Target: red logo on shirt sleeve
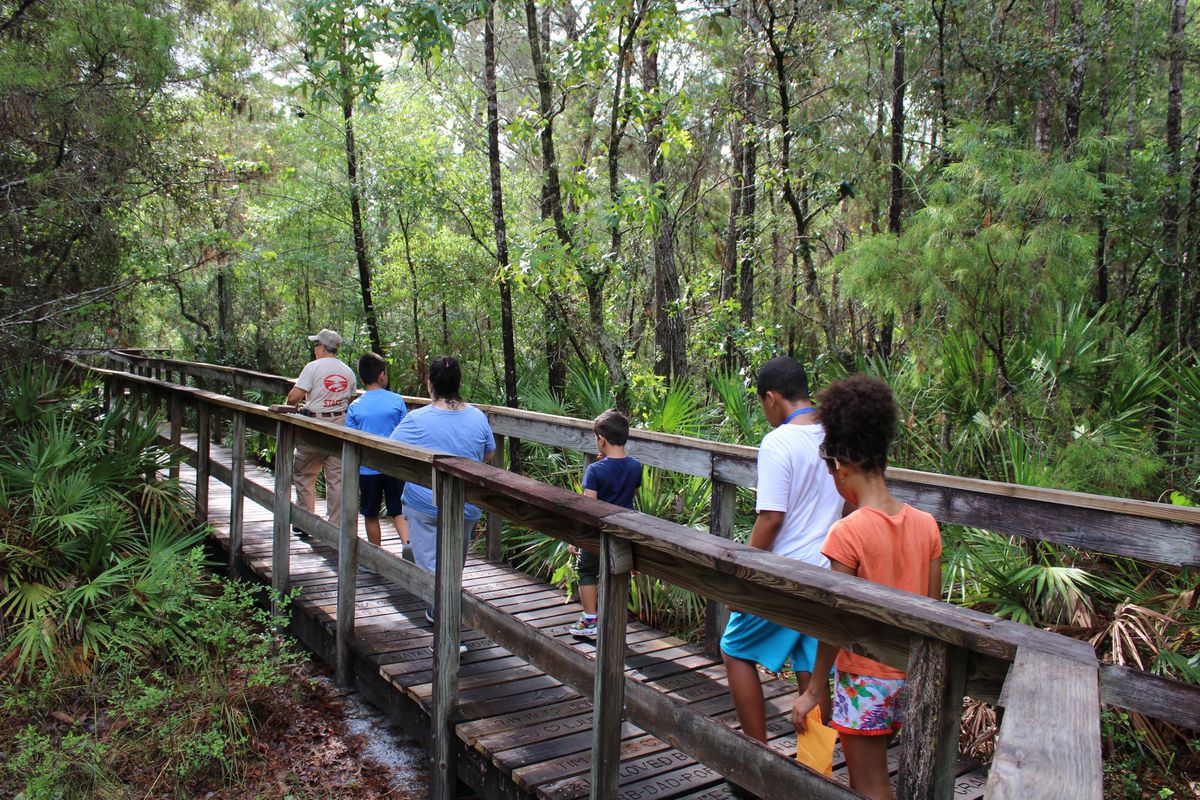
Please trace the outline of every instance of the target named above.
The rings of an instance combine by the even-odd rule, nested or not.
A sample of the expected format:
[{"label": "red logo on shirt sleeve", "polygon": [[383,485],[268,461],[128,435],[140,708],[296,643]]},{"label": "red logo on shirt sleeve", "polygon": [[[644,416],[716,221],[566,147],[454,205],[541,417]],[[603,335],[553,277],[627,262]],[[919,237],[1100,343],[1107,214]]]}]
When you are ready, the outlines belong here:
[{"label": "red logo on shirt sleeve", "polygon": [[348,379],[341,375],[329,375],[324,378],[324,387],[329,391],[333,393],[340,393],[346,391],[349,385]]}]

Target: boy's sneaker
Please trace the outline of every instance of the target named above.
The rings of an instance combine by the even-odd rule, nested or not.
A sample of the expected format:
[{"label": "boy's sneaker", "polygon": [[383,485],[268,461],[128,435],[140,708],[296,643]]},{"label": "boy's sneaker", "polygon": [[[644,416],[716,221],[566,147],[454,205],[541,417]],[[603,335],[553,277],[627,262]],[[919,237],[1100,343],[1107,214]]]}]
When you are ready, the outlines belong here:
[{"label": "boy's sneaker", "polygon": [[425,610],[424,615],[426,620],[432,625],[434,622],[433,609],[430,607]]},{"label": "boy's sneaker", "polygon": [[594,638],[597,634],[597,619],[594,615],[590,617],[584,613],[573,625],[569,626],[568,631],[572,636],[579,638]]}]

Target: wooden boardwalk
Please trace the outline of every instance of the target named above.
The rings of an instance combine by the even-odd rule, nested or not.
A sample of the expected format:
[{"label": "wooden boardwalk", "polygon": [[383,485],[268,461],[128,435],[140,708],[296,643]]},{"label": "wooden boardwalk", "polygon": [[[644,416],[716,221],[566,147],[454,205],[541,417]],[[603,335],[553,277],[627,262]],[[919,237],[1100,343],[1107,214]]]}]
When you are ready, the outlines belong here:
[{"label": "wooden boardwalk", "polygon": [[[468,651],[461,659],[459,690],[461,721],[455,726],[460,757],[456,772],[484,797],[567,799],[588,796],[593,725],[591,701],[473,631],[463,630]],[[360,680],[366,675],[370,698],[418,740],[427,741],[433,672],[433,629],[425,617],[426,603],[372,572],[358,570],[354,638],[351,644]],[[627,626],[626,675],[734,728],[737,724],[722,665],[694,645],[635,621]],[[722,776],[627,721],[621,731],[620,799],[625,800],[730,797]],[[581,612],[577,604],[565,601],[562,591],[509,567],[469,557],[462,581],[466,592],[590,656],[595,645],[574,638],[566,630]],[[318,541],[293,535],[290,551],[290,582],[299,593],[293,608],[294,628],[313,651],[328,656],[337,614],[336,551]],[[243,551],[245,568],[261,581],[271,583],[272,513],[247,498],[244,507]],[[789,716],[795,688],[791,681],[764,680],[771,747],[787,757],[795,754],[795,739]],[[209,480],[209,519],[219,543],[227,547],[231,492],[224,482]],[[970,764],[962,764],[953,797],[969,800],[983,796],[987,772]],[[273,475],[248,463],[245,480],[273,490]],[[384,521],[384,547],[399,555],[401,543]],[[229,449],[213,444],[211,460],[230,467]],[[845,783],[845,768],[839,750],[835,752],[835,778]],[[182,485],[194,485],[194,471],[184,466]],[[182,445],[195,449],[195,435],[184,434]]]}]

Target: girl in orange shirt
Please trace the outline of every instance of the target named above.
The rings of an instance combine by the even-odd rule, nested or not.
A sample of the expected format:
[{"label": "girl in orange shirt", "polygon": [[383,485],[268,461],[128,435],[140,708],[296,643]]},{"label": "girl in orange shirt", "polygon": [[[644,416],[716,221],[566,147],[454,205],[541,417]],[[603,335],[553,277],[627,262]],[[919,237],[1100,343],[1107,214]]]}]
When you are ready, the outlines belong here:
[{"label": "girl in orange shirt", "polygon": [[[817,396],[818,417],[826,431],[822,456],[841,496],[858,509],[832,526],[821,552],[830,559],[832,570],[933,598],[939,598],[941,585],[940,563],[942,550],[938,526],[932,516],[897,500],[889,492],[884,478],[888,449],[896,434],[897,411],[890,387],[878,379],[858,375],[835,382]],[[905,672],[821,642],[812,675],[826,674],[836,665],[831,726],[840,731],[851,787],[870,798],[892,800],[886,756],[893,735],[902,725]],[[803,731],[805,715],[829,692],[827,682],[814,680],[793,706],[793,724]]]}]

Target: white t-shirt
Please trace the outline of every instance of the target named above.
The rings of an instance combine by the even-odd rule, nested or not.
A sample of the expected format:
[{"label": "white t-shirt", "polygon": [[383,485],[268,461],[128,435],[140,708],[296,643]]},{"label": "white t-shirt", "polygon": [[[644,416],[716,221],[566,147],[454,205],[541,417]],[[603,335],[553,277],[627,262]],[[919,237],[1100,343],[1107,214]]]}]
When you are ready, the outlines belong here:
[{"label": "white t-shirt", "polygon": [[309,362],[294,383],[296,387],[307,392],[304,408],[315,413],[345,413],[349,404],[353,400],[356,386],[356,377],[350,367],[334,357],[322,357]]},{"label": "white t-shirt", "polygon": [[833,480],[819,454],[819,447],[825,437],[823,427],[818,424],[781,425],[767,433],[760,446],[757,463],[758,468],[756,511],[781,511],[785,514],[783,524],[772,545],[770,552],[823,567],[829,567],[829,560],[820,552],[830,528],[841,517],[843,501],[837,491]]}]

